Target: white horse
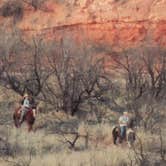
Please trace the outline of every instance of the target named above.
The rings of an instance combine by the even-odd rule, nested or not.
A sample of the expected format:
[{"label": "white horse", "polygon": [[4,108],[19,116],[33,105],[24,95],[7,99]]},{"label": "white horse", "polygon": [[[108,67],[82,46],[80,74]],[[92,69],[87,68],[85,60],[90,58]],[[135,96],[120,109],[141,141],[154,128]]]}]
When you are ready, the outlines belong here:
[{"label": "white horse", "polygon": [[127,138],[127,142],[129,147],[131,148],[133,145],[136,139],[136,135],[134,130],[132,128],[128,128],[127,131],[127,135],[126,133]]}]

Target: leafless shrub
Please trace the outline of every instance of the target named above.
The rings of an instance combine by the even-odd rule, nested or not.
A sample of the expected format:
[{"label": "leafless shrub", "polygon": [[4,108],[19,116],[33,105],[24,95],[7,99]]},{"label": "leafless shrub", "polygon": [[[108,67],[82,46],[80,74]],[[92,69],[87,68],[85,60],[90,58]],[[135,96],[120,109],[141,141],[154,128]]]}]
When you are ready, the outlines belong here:
[{"label": "leafless shrub", "polygon": [[93,58],[90,52],[86,51],[86,48],[78,49],[72,47],[72,41],[70,44],[72,48],[68,48],[62,42],[48,57],[49,63],[51,68],[51,74],[43,91],[43,95],[45,101],[50,103],[56,111],[62,110],[67,113],[74,115],[78,111],[82,109],[88,109],[88,108],[92,102],[100,102],[104,103],[103,97],[109,90],[111,86],[111,82],[106,73],[104,67],[104,58]]},{"label": "leafless shrub", "polygon": [[8,140],[1,138],[0,139],[0,156],[12,156],[13,154],[11,146],[9,142],[8,141]]},{"label": "leafless shrub", "polygon": [[[76,147],[75,146],[77,141],[80,137],[80,135],[76,132],[72,132],[74,133],[68,132],[69,133],[65,132],[62,132],[60,133],[63,138],[63,141],[61,140],[63,143],[67,143],[68,144],[70,149],[75,149]],[[73,135],[74,136],[72,140],[68,139],[67,136],[68,135]]]},{"label": "leafless shrub", "polygon": [[22,157],[21,159],[16,159],[13,157],[14,158],[10,158],[7,156],[3,156],[2,160],[3,160],[7,163],[12,164],[14,166],[30,166],[32,161],[33,152],[33,148],[29,148],[31,149],[27,149],[28,153],[26,156],[26,158]]},{"label": "leafless shrub", "polygon": [[109,74],[105,71],[104,62],[104,58],[93,57],[90,48],[83,47],[79,49],[73,48],[74,43],[70,42],[66,46],[63,42],[59,43],[53,42],[47,43],[43,40],[39,38],[33,38],[31,43],[24,40],[21,36],[21,32],[14,30],[10,33],[4,34],[2,30],[1,37],[5,39],[0,42],[1,52],[1,73],[0,77],[1,83],[5,87],[13,90],[22,96],[26,92],[28,92],[34,96],[40,96],[40,100],[42,100],[46,103],[53,106],[53,109],[58,111],[62,110],[67,113],[74,115],[74,114],[82,109],[91,111],[92,107],[89,106],[93,105],[109,105],[110,98],[109,95],[113,85],[110,79]]},{"label": "leafless shrub", "polygon": [[[129,110],[133,110],[137,119],[139,123],[143,117],[145,123],[144,127],[146,128],[147,123],[149,123],[148,128],[153,126],[153,125],[161,120],[160,118],[162,114],[157,109],[163,110],[160,107],[165,99],[166,86],[166,54],[165,50],[157,47],[145,47],[145,48],[123,51],[121,56],[119,53],[112,53],[112,58],[115,63],[115,69],[121,72],[124,76],[126,84],[125,94],[124,101],[126,102],[126,106]],[[144,107],[146,107],[142,113],[141,110]]]},{"label": "leafless shrub", "polygon": [[3,38],[0,43],[1,50],[0,54],[1,58],[1,62],[2,66],[0,67],[3,71],[1,74],[1,84],[7,88],[14,90],[17,94],[23,95],[26,91],[34,96],[37,96],[40,92],[44,83],[44,80],[47,79],[47,74],[44,70],[44,65],[42,65],[42,59],[44,52],[44,42],[40,39],[35,39],[37,38],[32,39],[32,42],[28,42],[24,41],[21,37],[21,33],[18,31],[13,30],[13,32],[9,32],[4,34],[4,32],[1,32],[1,38]]},{"label": "leafless shrub", "polygon": [[128,99],[132,98],[132,99],[136,100],[144,95],[150,95],[153,97],[159,97],[163,98],[165,93],[165,62],[166,56],[165,51],[164,49],[156,48],[157,47],[147,48],[146,47],[142,49],[138,49],[123,51],[122,56],[119,57],[121,59],[118,59],[118,56],[116,57],[117,53],[113,58],[113,59],[118,66],[117,67],[122,69],[123,68],[125,72],[126,82],[126,89],[128,92]]},{"label": "leafless shrub", "polygon": [[4,130],[3,128],[1,129],[0,142],[0,155],[3,159],[7,160],[9,158],[14,158],[16,155],[21,153],[21,149],[19,144],[18,146],[18,142],[12,143],[10,139],[11,139],[11,133],[8,125],[4,125]]},{"label": "leafless shrub", "polygon": [[142,106],[139,110],[139,112],[141,119],[141,123],[145,131],[150,131],[151,133],[155,133],[156,131],[155,129],[156,127],[164,122],[165,116],[163,112],[164,107],[163,107],[162,103],[160,103],[160,107],[158,103],[154,103],[154,101],[151,101],[151,103],[148,102]]},{"label": "leafless shrub", "polygon": [[132,146],[132,151],[134,155],[131,156],[130,153],[128,157],[129,157],[129,165],[132,166],[136,165],[141,166],[148,166],[150,163],[149,157],[147,153],[148,152],[145,152],[143,143],[141,139],[141,137],[140,139],[137,135],[138,145],[136,146]]}]

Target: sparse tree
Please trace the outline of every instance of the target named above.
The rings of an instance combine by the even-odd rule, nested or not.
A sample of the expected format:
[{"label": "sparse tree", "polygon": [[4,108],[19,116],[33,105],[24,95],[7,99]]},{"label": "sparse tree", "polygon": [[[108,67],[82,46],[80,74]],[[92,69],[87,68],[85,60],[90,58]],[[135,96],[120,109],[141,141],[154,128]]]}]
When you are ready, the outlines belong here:
[{"label": "sparse tree", "polygon": [[73,48],[74,44],[70,40],[69,42],[71,46],[70,48],[66,46],[66,44],[62,41],[58,47],[52,50],[52,53],[49,54],[48,57],[52,73],[46,84],[43,95],[46,101],[53,105],[55,110],[62,110],[67,113],[73,115],[77,112],[83,109],[87,109],[91,102],[95,102],[100,101],[104,102],[104,95],[108,92],[111,87],[111,83],[105,71],[104,64],[104,59],[102,58],[93,57],[89,49],[88,52],[85,47],[78,49]]},{"label": "sparse tree", "polygon": [[43,58],[44,51],[44,42],[40,39],[38,39],[34,38],[31,43],[28,43],[23,40],[19,31],[15,30],[14,29],[11,33],[9,32],[5,34],[3,31],[1,34],[1,40],[0,44],[1,50],[0,57],[1,55],[1,84],[7,88],[14,90],[17,94],[23,95],[26,91],[34,96],[38,96],[42,89],[45,79],[47,79],[47,74],[44,70],[44,66],[42,62]]},{"label": "sparse tree", "polygon": [[135,49],[124,51],[121,55],[117,53],[112,53],[112,58],[114,61],[116,69],[123,73],[125,80],[126,84],[125,91],[125,97],[124,99],[129,110],[133,110],[136,116],[138,121],[142,121],[145,128],[149,129],[153,129],[154,125],[160,121],[159,115],[160,113],[156,110],[163,110],[158,106],[165,100],[166,84],[165,78],[166,76],[166,54],[165,50],[160,48],[154,47],[144,47],[146,48]]}]

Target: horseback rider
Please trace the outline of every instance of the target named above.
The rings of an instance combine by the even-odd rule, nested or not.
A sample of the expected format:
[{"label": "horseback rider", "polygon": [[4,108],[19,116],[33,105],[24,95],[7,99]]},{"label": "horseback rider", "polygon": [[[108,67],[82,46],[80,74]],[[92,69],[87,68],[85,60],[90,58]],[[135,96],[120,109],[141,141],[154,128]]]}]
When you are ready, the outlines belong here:
[{"label": "horseback rider", "polygon": [[20,120],[19,119],[20,125],[23,121],[23,119],[26,113],[31,109],[30,98],[28,94],[25,94],[21,103],[22,103],[21,109],[21,113]]},{"label": "horseback rider", "polygon": [[129,116],[127,111],[123,112],[123,113],[122,117],[121,115],[119,119],[120,131],[120,135],[122,140],[125,140],[126,138],[126,132],[129,120]]}]

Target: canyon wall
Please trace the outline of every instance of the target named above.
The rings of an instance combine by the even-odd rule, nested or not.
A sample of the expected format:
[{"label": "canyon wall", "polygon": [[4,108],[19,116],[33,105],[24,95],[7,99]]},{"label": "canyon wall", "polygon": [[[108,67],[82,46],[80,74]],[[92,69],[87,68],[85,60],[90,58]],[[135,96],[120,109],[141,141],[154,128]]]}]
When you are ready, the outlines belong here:
[{"label": "canyon wall", "polygon": [[[154,44],[158,44],[162,46],[166,46],[166,0],[61,0],[46,0],[41,6],[38,10],[34,10],[32,6],[28,4],[24,3],[24,15],[21,21],[19,21],[16,25],[20,29],[27,35],[39,35],[47,38],[51,38],[60,39],[67,36],[71,36],[80,41],[84,39],[95,42],[95,43],[112,45],[113,46],[134,46],[140,44],[147,43]],[[6,21],[8,24],[10,19],[8,19],[1,17],[0,22],[4,24]]]}]

